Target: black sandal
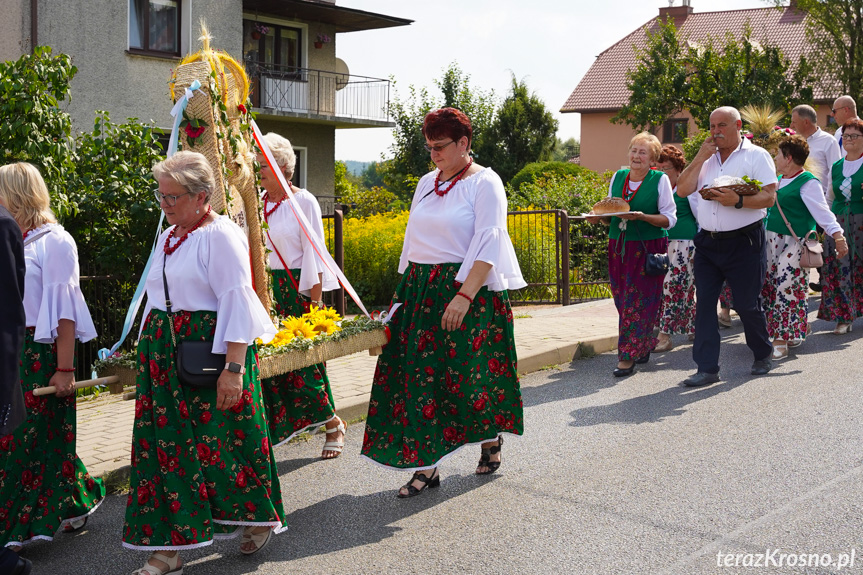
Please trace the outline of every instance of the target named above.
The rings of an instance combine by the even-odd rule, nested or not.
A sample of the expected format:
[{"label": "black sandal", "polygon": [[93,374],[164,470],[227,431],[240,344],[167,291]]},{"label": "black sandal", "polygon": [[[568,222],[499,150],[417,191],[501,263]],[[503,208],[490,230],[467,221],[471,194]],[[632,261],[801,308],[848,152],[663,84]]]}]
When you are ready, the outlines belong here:
[{"label": "black sandal", "polygon": [[488,468],[488,470],[484,472],[476,471],[476,475],[488,475],[497,471],[501,464],[501,461],[494,462],[490,461],[490,456],[501,452],[503,437],[499,435],[498,440],[498,444],[489,448],[481,447],[481,457],[478,464],[478,467],[483,466]]},{"label": "black sandal", "polygon": [[[405,495],[400,490],[397,494],[397,497],[402,498],[409,498],[418,495],[427,488],[435,488],[440,486],[440,477],[436,468],[430,477],[419,471],[415,472],[410,481],[402,487],[408,491]],[[418,489],[412,485],[414,481],[419,481],[424,485]]]}]

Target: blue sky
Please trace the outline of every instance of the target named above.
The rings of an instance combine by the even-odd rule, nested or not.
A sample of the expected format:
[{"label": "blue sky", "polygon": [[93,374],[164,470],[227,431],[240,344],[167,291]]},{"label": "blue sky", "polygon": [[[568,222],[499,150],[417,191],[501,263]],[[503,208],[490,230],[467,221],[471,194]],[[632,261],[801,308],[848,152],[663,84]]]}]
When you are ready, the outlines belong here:
[{"label": "blue sky", "polygon": [[[656,15],[660,7],[668,6],[668,0],[438,0],[434,1],[376,0],[337,0],[338,5],[415,20],[411,26],[340,34],[337,39],[337,54],[354,74],[381,78],[394,77],[399,98],[406,98],[409,84],[436,92],[434,82],[453,61],[470,77],[472,86],[493,91],[501,99],[506,96],[512,74],[525,81],[555,114],[560,123],[558,137],[579,137],[580,119],[578,114],[559,114],[559,109],[599,53]],[[336,130],[336,160],[380,161],[382,154],[390,157],[391,129]],[[695,12],[768,7],[771,3],[764,0],[690,0]]]}]

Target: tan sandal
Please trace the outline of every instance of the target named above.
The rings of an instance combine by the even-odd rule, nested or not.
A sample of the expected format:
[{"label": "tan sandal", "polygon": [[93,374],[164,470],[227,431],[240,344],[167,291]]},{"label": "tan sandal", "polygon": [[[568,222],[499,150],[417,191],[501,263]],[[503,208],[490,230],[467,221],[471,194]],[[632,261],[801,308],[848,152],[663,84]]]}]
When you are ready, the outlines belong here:
[{"label": "tan sandal", "polygon": [[[271,539],[274,529],[271,528],[264,532],[256,534],[251,531],[258,526],[249,526],[244,529],[242,536],[240,552],[245,555],[252,555],[260,551],[267,546]],[[242,548],[243,545],[250,542],[255,545],[255,550],[247,551]]]},{"label": "tan sandal", "polygon": [[[346,435],[347,423],[339,417],[339,425],[333,429],[325,428],[325,434],[332,434],[342,432],[342,440],[326,441],[322,450],[321,459],[327,460],[331,459],[335,459],[340,455],[343,450],[345,442],[344,441]],[[324,452],[335,452],[336,455],[329,457],[324,457]]]},{"label": "tan sandal", "polygon": [[[153,552],[150,556],[143,567],[138,569],[131,574],[134,575],[182,575],[184,565],[178,565],[180,556],[177,552],[172,558],[159,552]],[[169,571],[165,571],[149,563],[150,558],[165,563],[168,567]]]}]

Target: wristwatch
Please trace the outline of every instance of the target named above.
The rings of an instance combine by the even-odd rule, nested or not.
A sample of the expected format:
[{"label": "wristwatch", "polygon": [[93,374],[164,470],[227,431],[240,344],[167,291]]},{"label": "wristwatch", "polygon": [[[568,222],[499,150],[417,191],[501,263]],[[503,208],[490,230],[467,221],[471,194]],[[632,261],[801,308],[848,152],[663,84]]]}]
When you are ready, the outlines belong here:
[{"label": "wristwatch", "polygon": [[325,305],[323,300],[312,300],[311,303],[320,309],[324,309]]},{"label": "wristwatch", "polygon": [[737,203],[733,206],[737,209],[739,209],[743,208],[743,195],[739,194],[738,195],[739,199]]},{"label": "wristwatch", "polygon": [[233,373],[245,374],[246,370],[244,366],[238,363],[234,362],[228,362],[223,369]]}]

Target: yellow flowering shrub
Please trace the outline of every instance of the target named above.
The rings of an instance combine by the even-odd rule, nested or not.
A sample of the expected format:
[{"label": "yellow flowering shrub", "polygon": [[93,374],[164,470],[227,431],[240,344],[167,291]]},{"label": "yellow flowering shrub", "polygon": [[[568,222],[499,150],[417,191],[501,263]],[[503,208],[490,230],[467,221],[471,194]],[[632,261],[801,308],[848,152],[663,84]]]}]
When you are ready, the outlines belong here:
[{"label": "yellow flowering shrub", "polygon": [[[507,215],[507,228],[525,281],[529,284],[551,283],[551,286],[544,287],[540,286],[524,288],[533,291],[532,297],[556,297],[557,267],[555,217],[554,213],[536,214],[518,214],[517,212]],[[532,211],[538,209],[531,205],[517,211]]]}]

